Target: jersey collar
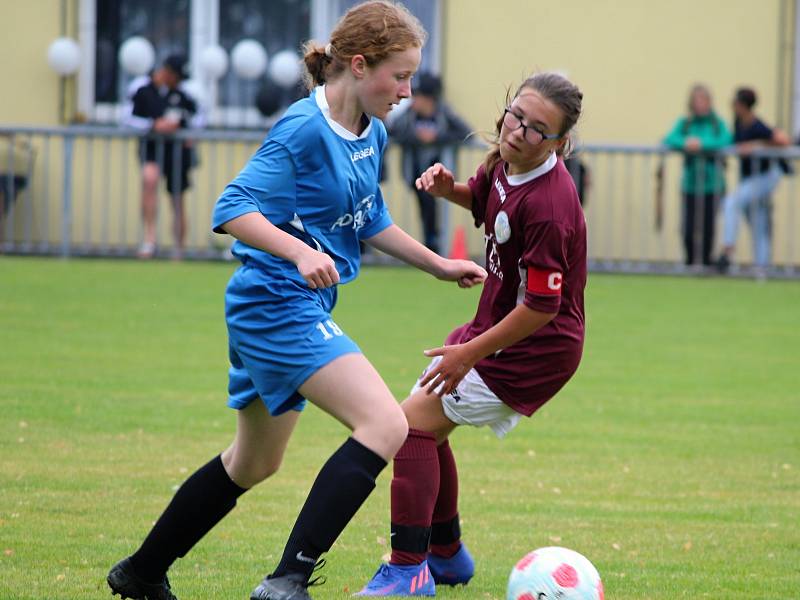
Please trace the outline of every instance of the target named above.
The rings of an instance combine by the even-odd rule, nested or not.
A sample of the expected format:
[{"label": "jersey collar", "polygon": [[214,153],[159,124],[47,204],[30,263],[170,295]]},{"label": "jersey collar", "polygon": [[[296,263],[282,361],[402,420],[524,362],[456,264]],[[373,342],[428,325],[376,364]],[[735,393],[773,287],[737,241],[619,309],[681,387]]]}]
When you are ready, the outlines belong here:
[{"label": "jersey collar", "polygon": [[348,130],[331,118],[330,109],[325,92],[325,86],[321,85],[316,87],[314,91],[316,103],[331,129],[340,137],[348,141],[354,141],[367,138],[370,133],[372,126],[372,118],[369,119],[369,123],[361,134],[357,135]]},{"label": "jersey collar", "polygon": [[557,156],[553,151],[549,156],[541,165],[528,172],[516,175],[508,175],[507,170],[507,165],[503,166],[505,177],[510,186],[518,186],[529,182],[545,174],[554,168],[557,163]]}]

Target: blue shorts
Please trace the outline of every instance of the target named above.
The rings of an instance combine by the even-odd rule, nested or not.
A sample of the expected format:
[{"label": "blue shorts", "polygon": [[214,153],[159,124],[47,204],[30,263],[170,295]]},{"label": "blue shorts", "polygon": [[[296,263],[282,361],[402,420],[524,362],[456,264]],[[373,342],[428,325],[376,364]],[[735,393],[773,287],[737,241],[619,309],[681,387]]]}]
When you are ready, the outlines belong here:
[{"label": "blue shorts", "polygon": [[306,402],[297,390],[311,375],[333,360],[345,354],[361,352],[358,346],[339,328],[330,315],[337,298],[336,287],[315,291],[302,284],[285,278],[277,279],[259,268],[244,265],[234,273],[226,289],[225,302],[226,321],[229,335],[229,353],[231,365],[229,372],[229,408],[242,409],[260,396],[271,415],[276,416],[290,410],[302,410]]}]

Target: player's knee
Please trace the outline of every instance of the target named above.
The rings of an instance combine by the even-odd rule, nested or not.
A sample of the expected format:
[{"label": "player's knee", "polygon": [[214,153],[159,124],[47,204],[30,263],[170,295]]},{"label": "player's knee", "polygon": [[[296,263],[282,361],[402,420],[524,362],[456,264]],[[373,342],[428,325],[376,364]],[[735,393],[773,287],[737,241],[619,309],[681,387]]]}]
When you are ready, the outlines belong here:
[{"label": "player's knee", "polygon": [[250,488],[264,481],[276,473],[280,467],[280,461],[274,463],[270,462],[261,464],[250,465],[246,468],[237,470],[236,483],[246,488]]},{"label": "player's knee", "polygon": [[[230,458],[226,468],[233,481],[238,485],[245,488],[250,488],[262,482],[276,473],[277,473],[281,465],[282,457],[276,458],[271,457],[265,460],[259,460],[254,457],[243,460],[243,457],[233,454]],[[225,463],[226,456],[223,454],[223,463]]]},{"label": "player's knee", "polygon": [[152,190],[157,188],[160,176],[160,170],[157,164],[151,163],[146,163],[142,169],[142,183],[145,188]]},{"label": "player's knee", "polygon": [[387,453],[393,457],[404,443],[408,434],[408,422],[402,410],[398,409],[381,421],[381,430],[380,435],[385,441]]},{"label": "player's knee", "polygon": [[353,436],[360,442],[389,462],[404,443],[408,433],[408,423],[404,414],[397,404],[392,404],[391,408],[384,410],[377,411],[371,417],[369,421],[364,422],[353,430]]},{"label": "player's knee", "polygon": [[256,476],[258,482],[264,481],[278,472],[281,466],[281,458],[276,460],[270,460],[263,463],[254,475]]}]

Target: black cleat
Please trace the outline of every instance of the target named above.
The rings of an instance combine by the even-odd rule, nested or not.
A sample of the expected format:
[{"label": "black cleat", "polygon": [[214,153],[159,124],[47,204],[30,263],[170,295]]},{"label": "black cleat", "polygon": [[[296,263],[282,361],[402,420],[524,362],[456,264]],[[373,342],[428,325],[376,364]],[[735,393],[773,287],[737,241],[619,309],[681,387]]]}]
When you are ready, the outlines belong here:
[{"label": "black cleat", "polygon": [[719,273],[725,274],[729,271],[730,265],[730,260],[726,254],[722,254],[716,262],[716,266]]},{"label": "black cleat", "polygon": [[107,582],[112,591],[112,596],[119,594],[123,600],[127,599],[138,600],[178,600],[171,591],[167,576],[160,583],[148,583],[141,579],[134,571],[130,558],[126,558],[112,567],[107,577]]},{"label": "black cleat", "polygon": [[272,578],[268,576],[262,581],[250,595],[250,600],[312,600],[306,588],[310,585],[302,574],[291,573],[278,577]]},{"label": "black cleat", "polygon": [[[326,580],[325,576],[319,576],[308,581],[309,576],[301,573],[288,573],[277,577],[270,575],[266,576],[251,594],[250,600],[313,600],[307,591],[307,587],[322,585]],[[321,559],[316,562],[313,573],[324,567],[326,563],[326,559]]]}]

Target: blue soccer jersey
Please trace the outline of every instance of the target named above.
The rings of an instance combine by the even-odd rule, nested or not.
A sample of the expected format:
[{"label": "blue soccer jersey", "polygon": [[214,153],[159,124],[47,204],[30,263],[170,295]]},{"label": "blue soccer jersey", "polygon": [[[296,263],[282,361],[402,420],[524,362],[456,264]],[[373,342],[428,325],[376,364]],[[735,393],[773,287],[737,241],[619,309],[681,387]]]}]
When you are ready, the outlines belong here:
[{"label": "blue soccer jersey", "polygon": [[[249,212],[260,212],[273,224],[333,257],[342,284],[357,277],[360,261],[359,240],[372,237],[393,223],[385,205],[379,185],[382,158],[387,142],[385,127],[379,119],[373,117],[363,133],[357,136],[331,119],[324,88],[320,85],[306,98],[293,104],[273,128],[262,145],[240,173],[225,189],[216,204],[212,221],[214,231],[221,233],[220,225]],[[294,264],[237,240],[232,253],[244,262],[253,261],[278,278],[287,278],[304,283]]]},{"label": "blue soccer jersey", "polygon": [[[292,105],[239,175],[226,188],[216,204],[212,222],[215,231],[221,232],[220,225],[246,213],[259,212],[271,223],[332,257],[343,284],[358,275],[360,260],[359,240],[371,237],[392,224],[379,188],[381,160],[387,142],[384,125],[374,117],[359,137],[332,121],[323,86],[317,88],[309,97]],[[241,410],[260,397],[273,416],[305,405],[299,389],[312,374],[344,354],[361,352],[358,347],[337,324],[331,314],[337,298],[337,287],[311,290],[291,262],[237,240],[232,251],[244,263],[233,275],[226,290],[225,306],[230,358],[228,406]]]}]

